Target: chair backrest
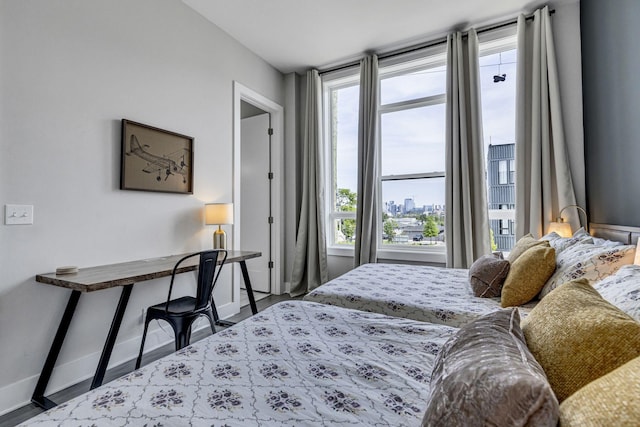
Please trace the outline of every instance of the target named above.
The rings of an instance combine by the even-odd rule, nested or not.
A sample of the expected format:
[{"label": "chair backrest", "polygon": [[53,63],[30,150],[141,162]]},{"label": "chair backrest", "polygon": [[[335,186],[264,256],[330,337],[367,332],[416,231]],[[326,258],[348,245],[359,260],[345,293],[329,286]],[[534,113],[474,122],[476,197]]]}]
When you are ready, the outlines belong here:
[{"label": "chair backrest", "polygon": [[227,250],[207,250],[188,255],[179,260],[174,267],[172,275],[166,307],[165,309],[168,310],[175,275],[180,272],[179,270],[182,263],[191,258],[199,256],[196,302],[195,309],[200,309],[206,306],[211,300],[211,295],[218,277],[227,257]]}]

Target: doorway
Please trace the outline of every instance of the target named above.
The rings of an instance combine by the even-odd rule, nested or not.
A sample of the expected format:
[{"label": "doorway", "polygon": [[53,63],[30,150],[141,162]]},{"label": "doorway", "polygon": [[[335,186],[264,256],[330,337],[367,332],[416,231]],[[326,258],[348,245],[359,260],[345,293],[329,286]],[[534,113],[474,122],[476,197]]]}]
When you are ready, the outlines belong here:
[{"label": "doorway", "polygon": [[272,191],[270,178],[273,174],[271,167],[271,117],[269,113],[243,100],[241,100],[241,187],[240,202],[242,208],[240,212],[240,249],[249,248],[253,251],[259,251],[263,254],[259,261],[247,264],[254,292],[271,293],[272,279],[270,271],[273,262],[272,249],[273,236],[272,231]]},{"label": "doorway", "polygon": [[[283,245],[281,241],[282,219],[284,195],[283,184],[283,122],[284,110],[281,106],[241,84],[234,82],[233,186],[234,217],[233,236],[233,249],[238,250],[256,250],[262,253],[261,257],[247,261],[247,267],[254,292],[266,292],[278,295],[284,293],[284,284],[281,275],[281,268]],[[240,311],[240,286],[242,282],[239,267],[234,268],[233,303],[235,312]]]}]

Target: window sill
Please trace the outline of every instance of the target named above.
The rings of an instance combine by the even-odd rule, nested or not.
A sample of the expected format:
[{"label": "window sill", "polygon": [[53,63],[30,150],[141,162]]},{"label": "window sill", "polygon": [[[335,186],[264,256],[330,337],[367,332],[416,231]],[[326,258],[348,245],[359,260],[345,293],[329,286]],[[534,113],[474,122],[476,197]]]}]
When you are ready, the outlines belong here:
[{"label": "window sill", "polygon": [[[446,254],[445,250],[433,250],[429,251],[425,250],[411,250],[399,248],[395,249],[384,248],[384,249],[378,251],[378,258],[380,259],[396,261],[405,261],[446,264]],[[354,257],[354,251],[353,247],[338,247],[334,246],[327,248],[327,253],[329,256]]]}]

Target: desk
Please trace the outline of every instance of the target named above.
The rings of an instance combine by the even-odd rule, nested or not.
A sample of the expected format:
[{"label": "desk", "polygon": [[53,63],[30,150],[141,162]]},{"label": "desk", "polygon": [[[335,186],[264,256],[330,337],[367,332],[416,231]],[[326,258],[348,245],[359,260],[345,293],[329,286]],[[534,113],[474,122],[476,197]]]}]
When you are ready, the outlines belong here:
[{"label": "desk", "polygon": [[[54,402],[44,396],[49,381],[79,300],[81,294],[115,287],[123,287],[122,291],[91,387],[92,390],[102,384],[108,364],[133,286],[138,282],[170,276],[177,261],[187,254],[169,256],[81,269],[76,274],[58,275],[54,273],[36,275],[36,282],[72,289],[72,291],[33,394],[31,401],[46,410],[56,406]],[[239,262],[253,315],[257,313],[257,309],[246,265],[246,260],[262,256],[261,252],[241,251],[228,251],[226,263]],[[198,265],[198,257],[186,263],[176,271],[182,273],[195,270]],[[220,320],[214,305],[213,306],[215,320],[219,324],[230,324]]]}]

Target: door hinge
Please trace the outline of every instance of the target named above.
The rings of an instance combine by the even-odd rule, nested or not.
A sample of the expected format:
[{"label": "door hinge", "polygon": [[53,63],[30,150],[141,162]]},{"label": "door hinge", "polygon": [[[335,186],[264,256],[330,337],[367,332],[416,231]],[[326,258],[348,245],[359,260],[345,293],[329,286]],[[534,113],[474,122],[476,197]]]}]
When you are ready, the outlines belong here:
[{"label": "door hinge", "polygon": [[274,269],[274,263],[273,261],[269,261],[268,264],[268,268],[272,269],[273,267]]},{"label": "door hinge", "polygon": [[270,180],[274,179],[274,174],[273,172],[269,172],[268,175],[268,179]]},{"label": "door hinge", "polygon": [[274,220],[275,219],[271,216],[269,217],[268,218],[268,222],[269,224],[273,224]]},{"label": "door hinge", "polygon": [[273,135],[273,128],[268,128],[268,135],[271,136]]}]

